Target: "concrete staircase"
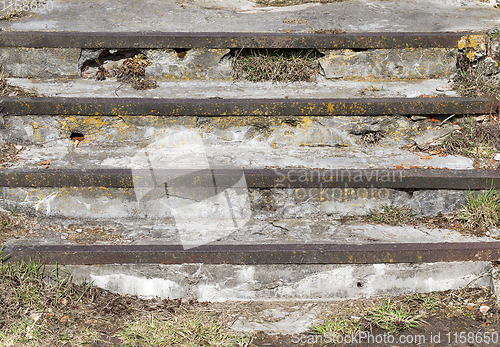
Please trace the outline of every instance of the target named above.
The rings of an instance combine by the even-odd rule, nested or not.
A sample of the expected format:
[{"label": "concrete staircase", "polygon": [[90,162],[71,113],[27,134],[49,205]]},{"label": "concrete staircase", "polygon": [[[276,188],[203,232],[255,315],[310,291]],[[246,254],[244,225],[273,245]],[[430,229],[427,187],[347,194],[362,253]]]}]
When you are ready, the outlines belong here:
[{"label": "concrete staircase", "polygon": [[[406,150],[410,145],[427,148],[458,128],[453,122],[431,122],[431,118],[447,119],[450,115],[496,113],[496,100],[460,97],[449,85],[460,54],[480,55],[487,50],[489,36],[484,32],[498,25],[498,10],[481,2],[425,1],[406,4],[393,1],[351,1],[321,5],[309,4],[280,8],[259,8],[249,2],[153,2],[149,3],[89,1],[84,5],[71,1],[54,1],[54,7],[17,20],[0,22],[0,61],[10,84],[37,92],[37,99],[13,95],[3,98],[3,119],[0,140],[20,147],[19,159],[0,168],[1,208],[31,215],[33,227],[22,237],[6,240],[5,249],[13,259],[37,258],[48,264],[64,264],[77,281],[87,277],[99,286],[124,293],[218,301],[233,300],[329,300],[459,288],[469,284],[494,286],[492,261],[499,261],[500,245],[494,237],[465,236],[455,231],[418,226],[389,226],[373,224],[360,217],[389,204],[411,207],[419,216],[454,212],[464,204],[468,189],[481,190],[498,184],[499,172],[473,170],[473,159],[457,156],[424,155]],[[253,82],[232,79],[235,54],[239,49],[318,49],[321,71],[314,82]],[[159,85],[156,89],[136,90],[112,77],[96,81],[101,65],[110,71],[138,53],[148,58],[146,77]]]}]

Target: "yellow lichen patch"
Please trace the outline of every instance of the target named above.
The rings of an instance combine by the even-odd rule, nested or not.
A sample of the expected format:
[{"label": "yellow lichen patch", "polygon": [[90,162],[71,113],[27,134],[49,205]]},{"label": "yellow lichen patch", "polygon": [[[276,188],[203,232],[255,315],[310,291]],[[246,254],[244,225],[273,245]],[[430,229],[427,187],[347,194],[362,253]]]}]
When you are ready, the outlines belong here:
[{"label": "yellow lichen patch", "polygon": [[458,43],[458,48],[463,51],[464,51],[466,56],[469,61],[472,61],[482,56],[486,53],[487,37],[486,35],[466,35],[461,38]]}]

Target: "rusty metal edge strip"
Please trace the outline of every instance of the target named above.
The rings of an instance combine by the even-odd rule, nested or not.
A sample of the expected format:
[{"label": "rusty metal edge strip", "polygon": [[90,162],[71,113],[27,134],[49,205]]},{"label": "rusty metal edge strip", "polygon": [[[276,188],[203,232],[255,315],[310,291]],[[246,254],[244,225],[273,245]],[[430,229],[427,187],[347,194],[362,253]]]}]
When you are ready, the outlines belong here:
[{"label": "rusty metal edge strip", "polygon": [[275,48],[328,48],[337,49],[346,48],[363,49],[418,48],[432,47],[441,48],[454,48],[462,36],[472,34],[483,34],[472,32],[375,32],[331,34],[307,33],[279,33],[215,32],[78,32],[0,31],[0,47],[55,48],[111,48],[115,49],[168,48]]},{"label": "rusty metal edge strip", "polygon": [[[464,170],[442,169],[306,169],[302,168],[292,169],[274,168],[276,169],[207,170],[202,170],[193,172],[189,170],[155,170],[155,174],[167,183],[176,180],[175,187],[213,187],[213,174],[217,175],[218,184],[225,186],[217,188],[225,189],[236,184],[244,174],[247,188],[319,188],[323,189],[336,188],[361,188],[414,189],[443,189],[472,190],[500,188],[500,170]],[[151,174],[149,170],[113,169],[78,170],[72,169],[1,169],[0,174],[0,187],[30,187],[34,188],[47,187],[55,188],[76,187],[134,188],[134,180],[138,185],[143,177],[147,181]]]},{"label": "rusty metal edge strip", "polygon": [[54,264],[65,265],[128,264],[178,264],[193,263],[216,264],[260,265],[275,264],[366,264],[389,263],[418,263],[476,261],[500,261],[500,242],[470,242],[468,243],[414,243],[392,244],[367,244],[363,245],[347,244],[289,244],[207,245],[185,250],[179,245],[105,245],[83,246],[76,245],[66,246],[33,246],[11,247],[3,249],[2,256],[8,257],[9,261],[33,260],[48,265]]},{"label": "rusty metal edge strip", "polygon": [[474,114],[496,112],[498,106],[495,100],[482,97],[475,98],[459,97],[422,98],[336,99],[173,99],[135,98],[99,98],[47,97],[23,98],[5,97],[1,103],[3,115],[116,115],[191,116],[219,117],[224,116],[358,116],[385,115],[412,115],[423,114],[428,115],[445,114]]}]

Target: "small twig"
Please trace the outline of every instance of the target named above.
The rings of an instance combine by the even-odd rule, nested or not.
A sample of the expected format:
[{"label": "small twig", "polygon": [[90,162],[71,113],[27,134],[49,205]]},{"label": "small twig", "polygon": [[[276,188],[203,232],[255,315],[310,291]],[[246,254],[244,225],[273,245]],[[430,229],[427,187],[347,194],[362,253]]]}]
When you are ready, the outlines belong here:
[{"label": "small twig", "polygon": [[455,116],[455,114],[452,114],[452,115],[448,117],[439,124],[439,126],[441,126],[447,121]]}]

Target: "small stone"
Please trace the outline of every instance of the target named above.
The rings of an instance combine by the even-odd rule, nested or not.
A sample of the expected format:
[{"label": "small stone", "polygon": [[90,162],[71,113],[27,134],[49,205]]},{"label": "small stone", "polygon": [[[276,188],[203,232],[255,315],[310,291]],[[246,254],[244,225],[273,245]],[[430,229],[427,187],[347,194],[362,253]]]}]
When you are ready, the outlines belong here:
[{"label": "small stone", "polygon": [[18,150],[22,150],[23,146],[21,145],[15,145],[15,148]]},{"label": "small stone", "polygon": [[490,307],[485,305],[484,305],[480,307],[480,312],[484,314],[489,311]]},{"label": "small stone", "polygon": [[494,160],[499,161],[500,161],[500,153],[499,153],[495,155]]},{"label": "small stone", "polygon": [[76,229],[76,232],[81,232],[84,230],[82,229]]}]

